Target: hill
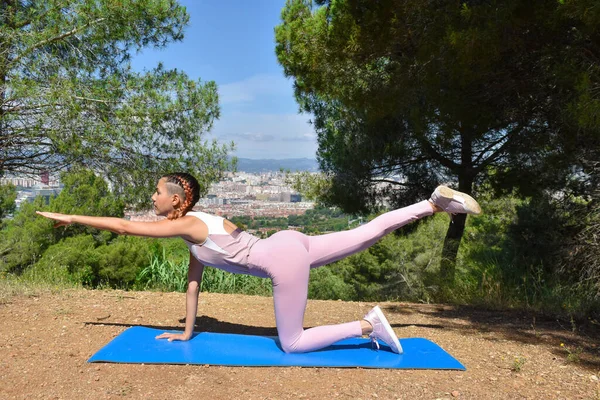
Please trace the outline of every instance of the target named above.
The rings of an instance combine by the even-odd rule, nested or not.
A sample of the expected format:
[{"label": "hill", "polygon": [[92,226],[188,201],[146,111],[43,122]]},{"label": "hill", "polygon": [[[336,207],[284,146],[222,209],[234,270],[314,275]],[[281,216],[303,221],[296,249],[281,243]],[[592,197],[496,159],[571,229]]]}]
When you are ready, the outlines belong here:
[{"label": "hill", "polygon": [[303,158],[285,159],[258,159],[238,158],[238,171],[253,173],[276,171],[283,169],[293,171],[291,172],[302,171],[317,172],[319,169],[317,161],[314,159]]}]

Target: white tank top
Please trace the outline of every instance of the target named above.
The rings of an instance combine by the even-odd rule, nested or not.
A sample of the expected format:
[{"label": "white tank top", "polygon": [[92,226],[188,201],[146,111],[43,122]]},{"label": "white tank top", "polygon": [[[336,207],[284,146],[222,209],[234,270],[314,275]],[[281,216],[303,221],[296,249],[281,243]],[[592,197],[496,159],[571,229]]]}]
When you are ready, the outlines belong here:
[{"label": "white tank top", "polygon": [[211,266],[234,273],[240,273],[253,275],[263,277],[267,275],[259,271],[249,269],[248,264],[248,256],[253,245],[261,239],[239,229],[229,233],[225,230],[223,217],[213,215],[202,212],[189,212],[185,215],[190,215],[199,219],[205,223],[208,229],[208,234],[206,239],[201,245],[186,241],[192,255],[203,264]]}]

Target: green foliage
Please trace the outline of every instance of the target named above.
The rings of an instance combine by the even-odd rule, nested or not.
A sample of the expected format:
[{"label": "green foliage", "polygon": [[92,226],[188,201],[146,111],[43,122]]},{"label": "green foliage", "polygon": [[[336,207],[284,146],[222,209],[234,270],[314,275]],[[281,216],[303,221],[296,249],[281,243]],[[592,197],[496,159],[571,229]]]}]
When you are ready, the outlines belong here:
[{"label": "green foliage", "polygon": [[72,225],[64,228],[54,229],[52,221],[35,215],[35,210],[48,210],[72,214],[113,216],[123,217],[124,203],[110,191],[106,182],[89,170],[73,170],[60,176],[65,187],[58,196],[50,200],[50,204],[46,206],[40,197],[32,203],[24,203],[19,211],[0,233],[3,240],[0,250],[2,257],[1,272],[21,273],[31,266],[38,276],[54,268],[66,271],[72,282],[93,286],[101,282],[129,286],[133,283],[138,272],[146,263],[148,246],[144,239],[136,238],[117,238],[115,234],[78,225]]},{"label": "green foliage", "polygon": [[[517,209],[525,203],[513,197],[506,197],[493,200],[482,198],[481,203],[486,212],[480,217],[470,220],[458,257],[458,267],[457,286],[452,293],[447,293],[446,299],[457,302],[481,304],[494,307],[511,306],[517,304],[524,298],[522,290],[523,277],[528,275],[518,260],[519,255],[515,245],[515,240],[509,233],[518,224]],[[530,273],[536,268],[529,268]]]},{"label": "green foliage", "polygon": [[28,296],[51,292],[59,292],[65,289],[78,288],[80,286],[72,280],[65,268],[53,268],[43,271],[39,269],[28,268],[24,273],[17,275],[0,273],[0,305],[11,301],[12,297],[21,295]]},{"label": "green foliage", "polygon": [[292,215],[288,216],[289,225],[302,227],[301,231],[306,234],[317,234],[325,232],[331,232],[345,230],[349,228],[350,222],[350,218],[337,208],[327,207],[318,207],[308,210],[302,215]]},{"label": "green foliage", "polygon": [[6,185],[0,185],[0,225],[2,219],[6,216],[13,213],[16,206],[15,201],[17,196],[16,187],[10,183]]},{"label": "green foliage", "polygon": [[215,268],[209,267],[205,267],[202,286],[202,291],[217,293],[233,293],[268,296],[272,295],[272,286],[270,279],[261,278],[248,275],[234,274]]},{"label": "green foliage", "polygon": [[61,173],[61,182],[64,186],[64,188],[57,197],[52,200],[50,206],[52,211],[61,213],[94,216],[100,216],[123,217],[124,213],[124,204],[123,200],[119,198],[110,190],[106,181],[88,169],[80,169]]},{"label": "green foliage", "polygon": [[[188,259],[183,259],[175,254],[167,252],[164,248],[156,247],[149,264],[138,273],[136,286],[145,290],[150,289],[168,291],[186,292],[187,286]],[[202,280],[201,291],[220,293],[234,293],[254,295],[268,295],[272,294],[271,284],[269,280],[246,275],[233,274],[216,268],[205,267]]]},{"label": "green foliage", "polygon": [[154,253],[149,259],[149,264],[141,270],[137,276],[137,286],[146,289],[152,288],[164,291],[170,291],[185,292],[187,288],[187,279],[188,263],[182,260],[176,261],[169,259],[165,250],[163,248],[162,253]]},{"label": "green foliage", "polygon": [[409,235],[387,235],[367,250],[327,266],[311,271],[311,281],[309,285],[309,294],[312,298],[373,301],[384,300],[398,300],[428,301],[434,299],[438,292],[436,282],[441,246],[447,217],[439,215],[421,224]]},{"label": "green foliage", "polygon": [[[51,200],[48,208],[54,212],[69,214],[95,216],[117,217],[121,218],[124,214],[124,201],[110,190],[106,181],[87,169],[76,169],[61,174],[61,181],[64,187],[58,196]],[[74,224],[56,231],[57,237],[64,238],[83,233],[93,234],[99,241],[108,240],[116,235],[106,231],[102,232],[93,228]]]},{"label": "green foliage", "polygon": [[13,272],[18,273],[23,271],[27,267],[37,261],[48,247],[56,241],[51,221],[37,216],[34,211],[46,209],[42,198],[38,198],[32,203],[23,203],[21,207],[12,220],[8,221],[0,232],[0,272]]},{"label": "green foliage", "polygon": [[[439,278],[439,264],[448,215],[438,214],[386,236],[367,250],[328,266],[312,270],[308,293],[311,298],[377,301],[385,300],[444,301],[499,307],[526,307],[575,318],[596,315],[598,308],[598,267],[595,243],[598,218],[597,201],[564,195],[539,196],[524,201],[511,196],[494,199],[489,193],[478,197],[485,212],[481,217],[469,219],[457,263],[456,284],[452,291],[444,290]],[[53,230],[51,221],[36,216],[34,211],[46,209],[87,214],[122,213],[122,203],[109,191],[105,182],[89,171],[74,171],[62,178],[67,185],[61,194],[45,206],[41,198],[32,203],[25,203],[1,232],[1,274],[26,282],[44,282],[61,285],[110,286],[115,287],[182,291],[186,290],[189,249],[180,239],[151,239],[117,236],[92,230]],[[244,217],[235,222],[268,229],[277,226],[296,225],[306,231],[342,230],[359,219],[351,220],[338,209],[319,207],[300,216],[291,216],[286,219],[253,219]],[[206,267],[201,290],[213,292],[267,295],[271,293],[270,280],[233,274],[218,269]]]},{"label": "green foliage", "polygon": [[[42,198],[38,198],[32,203],[23,203],[13,219],[7,222],[0,233],[2,240],[0,247],[0,253],[2,260],[0,271],[20,273],[37,261],[48,248],[63,239],[70,238],[80,234],[94,235],[94,247],[109,241],[117,236],[109,232],[101,232],[97,230],[79,225],[72,225],[64,228],[52,229],[53,223],[49,220],[36,215],[35,211],[47,210],[66,213],[90,215],[123,216],[123,202],[110,191],[106,182],[89,170],[74,170],[63,174],[61,178],[65,186],[59,195],[51,200],[49,205],[45,205]],[[95,269],[94,274],[99,270]]]},{"label": "green foliage", "polygon": [[596,316],[599,304],[597,294],[598,280],[589,267],[597,267],[592,253],[573,253],[572,239],[578,216],[566,202],[557,202],[549,197],[523,200],[510,196],[494,199],[481,196],[481,205],[487,212],[480,217],[469,219],[457,261],[456,283],[452,291],[445,290],[439,279],[439,263],[448,216],[439,214],[420,223],[410,233],[402,232],[388,235],[365,251],[335,263],[312,271],[309,293],[312,298],[352,300],[400,300],[470,304],[496,308],[526,308],[572,318]]},{"label": "green foliage", "polygon": [[564,349],[567,354],[566,356],[566,360],[571,363],[578,363],[580,360],[580,356],[583,352],[583,348],[580,346],[574,349],[571,348],[563,343],[559,345]]},{"label": "green foliage", "polygon": [[357,300],[372,301],[380,296],[381,286],[385,279],[385,272],[384,265],[380,264],[375,256],[369,251],[365,251],[338,262],[340,271],[345,281],[354,289],[355,295]]},{"label": "green foliage", "polygon": [[[316,7],[311,0],[289,0],[282,11],[282,22],[276,29],[276,53],[286,75],[294,78],[297,101],[302,109],[313,114],[319,143],[318,158],[328,184],[328,191],[316,191],[324,204],[339,206],[351,213],[372,211],[386,197],[403,206],[425,198],[438,182],[458,182],[459,190],[469,193],[475,188],[490,185],[500,192],[511,193],[518,187],[525,195],[537,195],[545,189],[582,185],[590,168],[598,162],[599,68],[600,52],[597,46],[599,16],[592,0],[563,2],[513,0],[504,2],[450,2],[342,0],[318,1]],[[451,284],[457,266],[455,262],[466,221],[458,216],[449,227],[445,241],[442,273]],[[308,188],[319,187],[306,178]]]},{"label": "green foliage", "polygon": [[148,252],[150,247],[148,239],[133,237],[120,237],[108,244],[101,244],[91,235],[82,234],[66,238],[48,248],[40,259],[30,268],[33,273],[42,274],[53,269],[66,271],[67,275],[72,282],[94,288],[100,284],[125,288],[132,287],[140,270],[148,264]]},{"label": "green foliage", "polygon": [[516,356],[513,363],[511,370],[514,372],[521,372],[521,371],[525,364],[527,360],[525,357],[521,356]]},{"label": "green foliage", "polygon": [[0,136],[11,140],[0,140],[0,172],[31,173],[48,170],[55,171],[74,166],[85,166],[101,173],[111,182],[115,191],[124,197],[128,204],[147,203],[147,198],[159,174],[165,171],[184,170],[197,175],[204,191],[230,164],[226,156],[232,145],[220,145],[215,141],[209,143],[202,138],[220,114],[216,83],[191,80],[183,71],[165,69],[160,64],[139,74],[131,69],[131,55],[148,47],[164,47],[183,38],[183,30],[190,20],[186,10],[174,0],[77,0],[66,2],[59,0],[12,1],[0,4]]},{"label": "green foliage", "polygon": [[326,198],[328,193],[331,189],[331,183],[327,176],[321,173],[313,173],[305,171],[304,172],[296,173],[292,175],[286,173],[286,183],[296,191],[302,194],[303,197],[310,201],[319,202]]},{"label": "green foliage", "polygon": [[178,238],[159,238],[151,241],[150,256],[152,258],[163,255],[163,253],[168,255],[168,259],[176,263],[182,262],[187,263],[189,260],[189,250],[185,242]]},{"label": "green foliage", "polygon": [[96,277],[98,273],[100,262],[100,256],[96,249],[97,241],[90,235],[78,235],[73,237],[69,237],[50,247],[45,251],[43,255],[31,268],[34,271],[48,271],[55,269],[66,271],[73,281],[90,286],[96,283]]},{"label": "green foliage", "polygon": [[145,238],[121,236],[107,244],[103,244],[95,250],[99,259],[98,268],[95,283],[99,283],[108,284],[113,287],[131,287],[136,281],[139,273],[148,263],[149,256],[152,240]]},{"label": "green foliage", "polygon": [[[573,319],[596,315],[599,304],[596,296],[598,280],[585,274],[595,273],[596,264],[592,254],[573,252],[572,244],[564,240],[586,234],[577,227],[580,207],[587,208],[585,203],[545,198],[522,200],[512,197],[493,199],[481,196],[481,204],[487,212],[479,218],[469,219],[457,263],[456,284],[451,292],[445,291],[439,281],[439,262],[444,234],[449,218],[446,214],[439,214],[383,238],[367,250],[330,265],[312,270],[309,285],[309,298],[374,301],[403,300],[426,302],[438,301],[473,304],[497,308],[529,308]],[[185,292],[190,251],[180,239],[146,239],[133,237],[99,238],[91,234],[80,234],[64,238],[53,245],[52,226],[46,226],[47,250],[34,249],[38,255],[17,278],[21,281],[90,286],[107,285],[115,287]],[[268,279],[233,274],[206,266],[201,290],[211,292],[271,295],[271,285]],[[339,210],[317,209],[310,212],[306,221],[317,221],[338,215]],[[26,204],[12,222],[28,222],[23,216],[32,213],[37,206]],[[38,244],[36,240],[28,241],[24,240],[30,246]],[[595,221],[596,213],[584,222]],[[29,221],[46,221],[32,217]]]},{"label": "green foliage", "polygon": [[575,216],[579,220],[578,231],[575,237],[575,245],[572,252],[564,253],[562,272],[569,274],[575,272],[578,278],[578,283],[581,287],[588,295],[589,299],[600,303],[600,203],[596,202],[591,204],[582,210],[578,210]]},{"label": "green foliage", "polygon": [[340,231],[348,228],[349,224],[349,218],[339,209],[328,207],[315,207],[317,208],[307,210],[303,215],[290,215],[286,218],[278,217],[277,218],[265,217],[235,216],[230,219],[236,225],[245,229],[250,229],[255,230],[268,228],[272,228],[274,234],[278,230],[287,229],[290,227],[300,228],[300,231],[307,234],[318,234],[324,232]]},{"label": "green foliage", "polygon": [[[282,24],[276,28],[277,56],[287,75],[295,78],[297,99],[302,108],[315,114],[315,125],[319,138],[319,159],[322,170],[332,178],[333,189],[324,194],[325,199],[351,212],[368,209],[383,195],[391,194],[373,185],[391,175],[401,176],[403,182],[393,189],[405,203],[424,196],[436,182],[458,180],[461,190],[470,191],[473,183],[484,178],[490,166],[518,167],[513,160],[518,157],[531,170],[531,156],[538,152],[553,153],[546,145],[551,134],[546,123],[554,120],[557,104],[548,102],[547,70],[557,71],[545,64],[563,60],[564,47],[555,40],[568,33],[571,27],[557,22],[558,4],[550,2],[448,3],[377,1],[325,1],[323,6],[314,8],[311,0],[288,1],[282,12]],[[528,92],[528,98],[519,97]]]},{"label": "green foliage", "polygon": [[459,258],[458,284],[450,300],[464,303],[477,304],[499,308],[510,307],[530,308],[568,317],[596,316],[600,303],[596,294],[598,280],[585,274],[588,263],[578,257],[572,242],[577,229],[579,215],[572,211],[578,209],[567,199],[557,200],[552,198],[540,197],[527,200],[507,197],[483,202],[484,209],[490,211],[481,217],[473,220],[467,230]]},{"label": "green foliage", "polygon": [[348,301],[357,299],[357,295],[353,285],[345,281],[339,273],[336,273],[336,268],[339,268],[339,265],[331,265],[333,266],[323,267],[311,270],[308,291],[308,297],[312,299],[335,300],[339,299]]}]

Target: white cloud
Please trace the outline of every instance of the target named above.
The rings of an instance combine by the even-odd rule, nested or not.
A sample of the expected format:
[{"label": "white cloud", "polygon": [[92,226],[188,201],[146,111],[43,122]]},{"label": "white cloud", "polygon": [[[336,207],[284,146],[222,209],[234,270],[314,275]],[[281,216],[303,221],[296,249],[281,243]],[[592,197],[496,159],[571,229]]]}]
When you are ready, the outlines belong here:
[{"label": "white cloud", "polygon": [[221,117],[215,124],[211,133],[214,137],[223,142],[235,141],[236,145],[235,154],[240,157],[251,158],[314,158],[317,150],[316,135],[312,126],[309,122],[311,116],[304,114],[268,114],[241,112],[222,112]]},{"label": "white cloud", "polygon": [[313,132],[307,132],[297,136],[287,137],[282,138],[281,140],[288,141],[302,141],[315,142],[316,140],[316,134]]},{"label": "white cloud", "polygon": [[262,96],[276,97],[279,96],[293,96],[293,86],[292,81],[280,75],[272,74],[260,74],[248,78],[244,80],[218,86],[220,102],[223,105],[238,103],[244,103],[251,102]]},{"label": "white cloud", "polygon": [[220,119],[215,122],[211,135],[220,141],[236,143],[235,155],[246,158],[314,158],[317,150],[316,137],[313,126],[309,123],[310,115],[296,113],[298,107],[293,98],[293,82],[280,74],[260,74],[232,83],[219,85],[220,103],[222,107]]},{"label": "white cloud", "polygon": [[259,133],[258,133],[247,132],[235,135],[234,133],[233,137],[235,138],[244,139],[249,141],[258,142],[266,142],[274,140],[275,138],[274,136],[269,134]]}]

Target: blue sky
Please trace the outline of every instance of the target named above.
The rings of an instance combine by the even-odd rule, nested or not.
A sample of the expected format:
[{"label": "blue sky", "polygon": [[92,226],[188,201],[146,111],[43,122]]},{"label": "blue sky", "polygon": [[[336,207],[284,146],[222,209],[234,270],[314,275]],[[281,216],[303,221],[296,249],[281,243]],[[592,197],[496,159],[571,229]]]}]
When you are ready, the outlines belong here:
[{"label": "blue sky", "polygon": [[182,70],[195,80],[215,81],[219,89],[221,114],[207,138],[214,138],[224,142],[234,141],[236,146],[235,156],[247,158],[314,158],[317,146],[313,127],[309,123],[310,115],[299,114],[293,95],[293,80],[284,77],[282,68],[277,62],[275,52],[274,27],[280,23],[280,14],[286,0],[262,0],[258,1],[236,0],[180,0],[180,4],[185,5],[191,18],[183,41],[169,44],[165,49],[146,49],[132,59],[133,68],[140,71],[153,68],[161,61],[166,68]]}]

